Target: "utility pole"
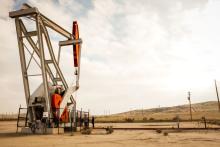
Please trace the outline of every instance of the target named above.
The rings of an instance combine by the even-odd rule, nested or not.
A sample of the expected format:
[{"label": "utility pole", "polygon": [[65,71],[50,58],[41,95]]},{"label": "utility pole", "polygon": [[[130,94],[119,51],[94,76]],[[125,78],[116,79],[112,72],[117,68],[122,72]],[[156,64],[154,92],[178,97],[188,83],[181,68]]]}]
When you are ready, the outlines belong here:
[{"label": "utility pole", "polygon": [[190,114],[190,118],[192,122],[192,115],[191,102],[191,94],[192,93],[188,92],[188,98],[189,104]]},{"label": "utility pole", "polygon": [[215,79],[215,84],[216,92],[218,103],[219,113],[220,111],[220,103],[219,98],[217,85],[216,81]]}]

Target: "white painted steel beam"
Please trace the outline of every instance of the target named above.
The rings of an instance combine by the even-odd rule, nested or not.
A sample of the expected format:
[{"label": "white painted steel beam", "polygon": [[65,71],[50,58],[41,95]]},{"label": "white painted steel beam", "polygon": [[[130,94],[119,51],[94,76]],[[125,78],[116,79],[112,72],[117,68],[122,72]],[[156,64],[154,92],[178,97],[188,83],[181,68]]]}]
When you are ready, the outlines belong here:
[{"label": "white painted steel beam", "polygon": [[27,15],[31,15],[39,13],[37,8],[33,7],[33,8],[24,9],[15,11],[9,12],[9,17],[13,18],[27,16]]},{"label": "white painted steel beam", "polygon": [[45,57],[43,44],[42,29],[40,21],[40,17],[39,13],[36,17],[36,24],[37,32],[38,42],[40,54],[41,67],[42,75],[43,82],[44,88],[44,96],[46,103],[46,109],[44,111],[48,112],[50,115],[50,102],[48,88],[49,88],[48,85],[47,75],[46,71],[45,62]]},{"label": "white painted steel beam", "polygon": [[72,40],[59,41],[59,46],[65,46],[77,44],[81,44],[82,43],[82,39],[74,40],[76,39],[70,39]]}]

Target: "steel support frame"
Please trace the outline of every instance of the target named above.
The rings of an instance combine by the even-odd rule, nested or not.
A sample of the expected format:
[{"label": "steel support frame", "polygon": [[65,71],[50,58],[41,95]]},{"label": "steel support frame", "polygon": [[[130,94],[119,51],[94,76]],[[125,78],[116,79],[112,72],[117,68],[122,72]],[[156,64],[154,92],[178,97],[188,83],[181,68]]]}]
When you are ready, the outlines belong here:
[{"label": "steel support frame", "polygon": [[[34,42],[32,38],[30,36],[26,36],[26,38],[28,42],[34,50],[39,58],[40,58],[40,52],[37,46]],[[49,68],[48,64],[44,65],[46,66],[46,71],[48,72],[50,79],[54,79],[55,78],[52,73],[51,69]],[[21,26],[22,30],[23,33],[26,34],[28,33],[26,28],[22,21],[20,21]],[[53,84],[55,85],[58,83],[52,80]]]},{"label": "steel support frame", "polygon": [[45,57],[43,44],[42,29],[40,21],[40,16],[39,12],[36,16],[36,23],[37,35],[39,48],[40,54],[41,68],[43,81],[44,89],[44,95],[46,103],[46,107],[44,111],[48,112],[49,115],[50,113],[50,104],[49,100],[48,85],[47,75],[45,65]]},{"label": "steel support frame", "polygon": [[[62,73],[54,54],[47,28],[48,27],[67,38],[67,41],[61,41],[61,44],[66,42],[70,45],[75,43],[82,43],[82,39],[74,40],[72,34],[67,31],[46,17],[39,12],[37,8],[33,8],[28,5],[21,10],[10,12],[9,15],[10,17],[15,18],[15,22],[16,26],[18,43],[22,74],[25,94],[27,108],[31,111],[29,107],[31,105],[29,101],[30,99],[30,87],[28,79],[28,76],[32,76],[34,75],[28,75],[28,68],[32,59],[36,62],[41,69],[41,74],[35,74],[34,76],[42,76],[43,83],[44,87],[44,95],[46,102],[46,108],[47,109],[43,110],[48,112],[50,117],[50,103],[48,81],[48,75],[54,86],[58,84],[57,79],[60,81],[66,90],[69,88]],[[36,22],[36,31],[32,31],[28,32],[21,18],[26,17],[30,18]],[[24,40],[25,38],[33,50],[32,54],[26,47],[31,56],[30,59],[26,64],[25,53],[25,45]],[[51,58],[49,63],[45,58],[43,39],[45,39],[48,50]],[[58,75],[58,79],[53,73],[48,64],[52,64],[55,68]],[[71,94],[70,99],[73,105],[73,108],[76,112],[76,102]],[[33,112],[28,114],[29,119],[31,122],[35,120]],[[34,52],[39,57],[40,61],[40,66],[36,59],[33,56]],[[36,44],[32,38],[33,36],[37,36],[37,42]],[[79,85],[77,81],[77,90]],[[77,79],[78,82],[78,76]]]},{"label": "steel support frame", "polygon": [[[26,105],[28,106],[29,105],[30,95],[29,80],[28,79],[26,65],[25,53],[24,49],[22,33],[21,29],[20,20],[19,18],[15,18],[15,22],[17,34],[18,45],[19,49],[20,60],[21,66],[22,75],[23,79],[23,84],[25,93]],[[32,113],[29,113],[28,116],[29,120],[32,121],[33,121],[33,118]],[[26,108],[30,109],[28,107]]]}]

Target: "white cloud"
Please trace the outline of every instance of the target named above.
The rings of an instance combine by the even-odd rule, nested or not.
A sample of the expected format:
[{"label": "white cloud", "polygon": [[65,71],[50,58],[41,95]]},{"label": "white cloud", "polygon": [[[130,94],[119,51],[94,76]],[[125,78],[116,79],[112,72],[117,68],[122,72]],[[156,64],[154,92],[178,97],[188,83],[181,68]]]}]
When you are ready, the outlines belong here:
[{"label": "white cloud", "polygon": [[[0,97],[1,102],[0,107],[1,107],[0,111],[3,112],[16,112],[18,107],[19,107],[19,104],[24,104],[25,101],[23,92],[22,77],[20,72],[20,68],[18,52],[17,47],[17,42],[16,38],[14,21],[12,20],[8,17],[8,12],[13,9],[12,8],[14,4],[14,0],[10,0],[6,1],[1,1],[0,16],[0,26],[1,30],[0,37],[0,53],[1,51],[0,64],[1,69],[0,76],[1,76],[0,81],[1,96]],[[14,110],[13,107],[17,107]]]},{"label": "white cloud", "polygon": [[[128,110],[135,107],[152,107],[160,105],[172,105],[186,102],[186,95],[188,90],[192,90],[195,95],[195,101],[216,99],[212,87],[213,78],[219,78],[220,72],[217,68],[218,66],[219,31],[218,27],[220,23],[217,18],[219,17],[219,4],[217,1],[197,0],[192,1],[188,0],[171,0],[167,1],[159,0],[143,0],[137,1],[133,0],[115,1],[117,0],[74,1],[60,0],[56,2],[51,0],[47,1],[41,0],[38,1],[32,0],[27,1],[34,6],[38,7],[41,12],[71,32],[72,21],[75,20],[79,21],[80,34],[83,40],[81,70],[81,86],[77,96],[78,107],[82,107],[86,109],[90,109],[95,113],[103,113],[103,110],[112,109],[111,112],[116,112]],[[13,61],[17,63],[19,59],[17,50],[16,38],[12,21],[8,19],[0,19],[2,27],[6,26],[10,31],[12,45],[7,45],[8,40],[2,34],[0,42],[1,47],[15,52],[5,52],[6,56],[1,60],[1,67],[5,67],[8,62],[7,58],[16,57]],[[68,68],[63,65],[72,64],[72,58],[71,51],[67,49],[63,55],[62,65],[70,84],[72,77],[73,69]],[[20,74],[20,66],[13,69],[4,68],[7,72]],[[0,6],[6,8],[11,9],[13,4],[7,4]],[[53,37],[53,45],[56,46],[57,37]],[[10,94],[4,92],[5,97],[10,97]],[[4,81],[5,86],[10,84],[6,81]],[[18,84],[17,80],[10,83]],[[22,88],[19,95],[23,95]],[[10,78],[16,75],[12,74]],[[15,101],[19,103],[20,99]],[[9,111],[4,108],[3,111]]]}]

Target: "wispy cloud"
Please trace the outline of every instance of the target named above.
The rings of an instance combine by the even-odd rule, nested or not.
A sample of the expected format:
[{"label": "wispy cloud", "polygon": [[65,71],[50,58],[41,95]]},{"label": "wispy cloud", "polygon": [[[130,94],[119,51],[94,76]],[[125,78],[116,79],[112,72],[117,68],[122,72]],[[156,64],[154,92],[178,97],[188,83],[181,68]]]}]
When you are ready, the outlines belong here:
[{"label": "wispy cloud", "polygon": [[[81,68],[81,86],[78,95],[78,107],[82,107],[89,109],[96,113],[102,113],[104,109],[110,109],[114,112],[117,112],[139,107],[153,107],[159,105],[171,105],[185,103],[186,92],[190,89],[194,91],[195,97],[195,101],[206,100],[214,97],[211,87],[213,77],[219,78],[220,71],[217,69],[219,60],[217,56],[219,44],[218,38],[220,33],[209,33],[212,32],[219,32],[218,25],[212,24],[220,24],[220,22],[212,17],[219,16],[218,7],[220,6],[217,1],[199,0],[171,0],[167,1],[161,0],[125,0],[120,1],[112,0],[108,0],[104,1],[100,0],[89,1],[85,0],[81,1],[77,0],[71,1],[65,0],[49,1],[39,0],[28,0],[27,2],[34,6],[38,7],[41,12],[62,26],[71,31],[72,20],[76,20],[79,22],[80,34],[83,39],[83,44]],[[12,97],[15,104],[24,101],[20,69],[15,31],[15,27],[12,20],[8,19],[7,12],[17,5],[22,1],[8,1],[1,5],[0,22],[2,31],[7,30],[2,28],[8,27],[10,39],[6,38],[2,33],[0,37],[1,52],[4,52],[4,57],[1,57],[1,67],[5,67],[0,77],[4,75],[7,80],[1,78],[2,85],[20,85],[19,89],[15,90],[19,98],[15,98],[10,92],[10,90],[4,92],[5,97],[0,99],[8,99]],[[72,56],[69,51],[65,51],[66,58],[62,60],[62,65],[69,64],[72,60]],[[61,65],[70,81],[73,70]],[[57,41],[55,36],[53,40],[55,46]],[[13,44],[8,45],[9,39]],[[2,111],[9,111],[6,107]],[[6,67],[9,63],[11,68]],[[7,60],[12,57],[14,60]],[[14,80],[15,77],[21,80]],[[211,43],[212,48],[208,48]]]}]

